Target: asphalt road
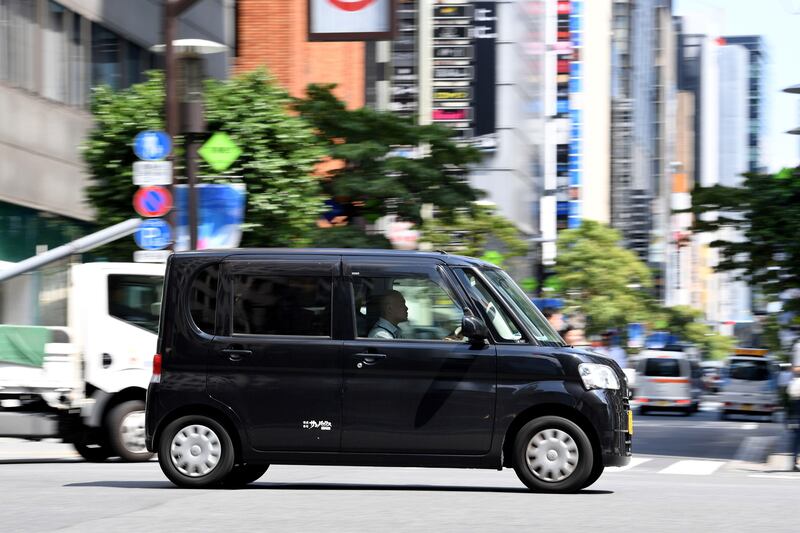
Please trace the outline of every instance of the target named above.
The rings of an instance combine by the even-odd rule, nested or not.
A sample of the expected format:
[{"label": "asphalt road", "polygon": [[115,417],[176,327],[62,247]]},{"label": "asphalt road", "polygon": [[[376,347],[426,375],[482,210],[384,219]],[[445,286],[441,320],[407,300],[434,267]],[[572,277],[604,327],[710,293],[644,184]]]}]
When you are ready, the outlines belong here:
[{"label": "asphalt road", "polygon": [[718,422],[714,412],[687,417],[656,415],[636,418],[636,453],[630,466],[608,470],[591,489],[572,495],[530,494],[511,472],[441,469],[274,466],[257,482],[244,490],[178,490],[165,479],[156,462],[129,464],[117,462],[90,464],[78,459],[69,446],[50,442],[36,443],[0,439],[0,530],[7,532],[48,531],[92,532],[123,531],[377,531],[517,531],[524,530],[661,531],[752,531],[756,528],[772,531],[798,531],[800,519],[796,507],[800,473],[783,472],[768,464],[736,462],[737,446],[749,436],[781,436],[782,426],[748,421]]}]

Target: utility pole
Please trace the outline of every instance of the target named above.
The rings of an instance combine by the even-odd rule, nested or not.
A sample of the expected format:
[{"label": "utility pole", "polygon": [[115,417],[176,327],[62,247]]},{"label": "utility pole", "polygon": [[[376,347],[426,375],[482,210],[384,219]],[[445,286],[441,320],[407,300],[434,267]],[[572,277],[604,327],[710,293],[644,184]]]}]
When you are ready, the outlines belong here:
[{"label": "utility pole", "polygon": [[[165,47],[165,83],[166,87],[165,106],[166,131],[171,138],[174,146],[179,127],[179,116],[177,86],[177,64],[173,46],[173,42],[176,36],[177,20],[179,16],[197,2],[197,0],[164,0],[163,30]],[[177,229],[177,223],[176,210],[171,210],[168,219],[174,233]],[[173,163],[173,184],[174,182],[174,153],[167,159]],[[173,197],[175,197],[172,184],[169,189]],[[189,206],[191,214],[193,206]]]}]

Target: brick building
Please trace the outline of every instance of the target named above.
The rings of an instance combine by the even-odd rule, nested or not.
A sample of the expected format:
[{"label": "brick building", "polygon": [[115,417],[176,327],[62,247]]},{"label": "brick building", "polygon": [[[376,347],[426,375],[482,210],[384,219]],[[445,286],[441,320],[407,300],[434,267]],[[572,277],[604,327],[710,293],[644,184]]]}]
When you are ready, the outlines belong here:
[{"label": "brick building", "polygon": [[235,73],[247,72],[265,66],[293,96],[303,96],[305,87],[310,83],[337,83],[336,94],[352,108],[364,107],[365,100],[365,51],[363,42],[307,42],[308,25],[306,0],[238,0],[236,21],[237,47]]}]

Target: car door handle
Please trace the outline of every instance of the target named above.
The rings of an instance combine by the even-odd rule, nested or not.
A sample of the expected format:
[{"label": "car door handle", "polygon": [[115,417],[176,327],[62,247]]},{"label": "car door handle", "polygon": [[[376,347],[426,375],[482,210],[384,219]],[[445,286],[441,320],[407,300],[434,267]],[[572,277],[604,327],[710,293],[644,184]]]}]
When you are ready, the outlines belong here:
[{"label": "car door handle", "polygon": [[222,352],[223,354],[227,355],[228,359],[234,362],[241,361],[244,357],[248,356],[252,356],[252,351],[245,349],[223,349]]},{"label": "car door handle", "polygon": [[364,366],[370,366],[375,365],[378,361],[387,358],[386,354],[376,353],[358,353],[354,355],[361,360],[356,364],[357,368],[361,368]]}]

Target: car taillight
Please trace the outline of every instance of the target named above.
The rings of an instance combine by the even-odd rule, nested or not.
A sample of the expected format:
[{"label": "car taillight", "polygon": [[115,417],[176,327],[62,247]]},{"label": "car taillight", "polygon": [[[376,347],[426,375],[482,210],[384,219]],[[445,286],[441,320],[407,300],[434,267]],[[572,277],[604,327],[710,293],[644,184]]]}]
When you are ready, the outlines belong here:
[{"label": "car taillight", "polygon": [[161,354],[155,354],[153,358],[152,372],[151,383],[160,383],[161,373],[162,358]]},{"label": "car taillight", "polygon": [[646,403],[650,400],[649,399],[645,397],[641,397],[637,400],[641,403]]},{"label": "car taillight", "polygon": [[675,403],[680,404],[687,404],[691,403],[691,400],[685,399],[680,399]]}]

